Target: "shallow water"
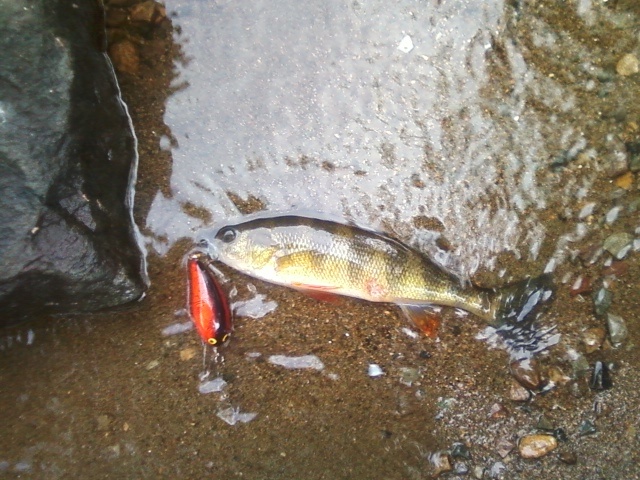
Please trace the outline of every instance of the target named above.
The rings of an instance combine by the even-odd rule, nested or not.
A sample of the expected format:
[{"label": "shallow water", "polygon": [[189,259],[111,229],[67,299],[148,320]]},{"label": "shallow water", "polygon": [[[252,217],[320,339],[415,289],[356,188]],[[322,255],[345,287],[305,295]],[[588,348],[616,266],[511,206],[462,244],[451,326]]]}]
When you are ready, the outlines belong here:
[{"label": "shallow water", "polygon": [[[440,261],[464,277],[472,274],[480,267],[493,267],[497,253],[510,250],[526,258],[537,258],[548,228],[538,212],[548,205],[557,208],[590,199],[593,184],[601,168],[601,157],[616,152],[617,144],[603,137],[610,133],[594,125],[603,115],[597,109],[599,89],[608,89],[619,103],[629,96],[624,83],[613,79],[614,87],[598,80],[607,64],[616,61],[611,52],[574,39],[553,23],[559,14],[570,14],[579,34],[588,34],[592,22],[617,28],[621,14],[599,5],[557,12],[537,9],[515,10],[500,2],[433,2],[429,4],[374,2],[322,2],[290,3],[285,10],[263,2],[169,2],[184,62],[178,62],[172,85],[177,91],[168,98],[164,120],[172,133],[159,141],[172,155],[170,195],[157,195],[145,223],[157,238],[164,238],[154,246],[161,251],[208,224],[190,215],[185,205],[209,212],[211,220],[220,223],[244,213],[242,203],[252,198],[269,211],[310,211],[396,232],[405,238],[418,237],[428,250],[432,239],[444,231],[459,264],[440,254]],[[555,172],[549,166],[563,156],[579,166],[579,170]],[[414,48],[405,53],[398,48],[407,35]],[[553,63],[559,56],[566,57],[566,64]]]},{"label": "shallow water", "polygon": [[[1,333],[0,398],[4,434],[0,435],[0,476],[43,478],[189,478],[200,475],[234,478],[429,478],[434,469],[428,456],[464,441],[472,458],[454,457],[460,479],[484,469],[484,478],[638,478],[638,465],[638,315],[640,268],[637,247],[625,256],[626,273],[605,274],[612,255],[604,252],[591,264],[583,251],[596,251],[612,233],[625,232],[638,239],[638,173],[624,189],[615,170],[616,159],[633,157],[626,145],[638,141],[639,77],[617,75],[615,66],[622,54],[639,53],[639,11],[633,2],[402,2],[282,2],[169,2],[170,35],[148,38],[141,75],[120,78],[140,138],[141,154],[136,216],[147,241],[152,286],[144,301],[125,312],[40,320]],[[328,305],[223,269],[232,301],[240,311],[232,340],[217,363],[203,353],[197,334],[186,324],[183,257],[202,232],[256,210],[314,213],[386,231],[419,247],[455,274],[490,286],[552,270],[560,288],[543,326],[555,326],[561,342],[538,359],[545,378],[554,366],[573,379],[524,404],[511,400],[508,354],[475,339],[485,328],[479,320],[445,309],[438,341],[419,336],[394,308],[350,300]],[[587,355],[582,337],[586,328],[607,326],[603,318],[594,315],[591,292],[572,296],[569,289],[581,275],[614,292],[611,311],[625,319],[630,335],[618,349],[606,345]],[[523,461],[515,450],[503,455],[505,443],[514,447],[521,436],[535,431],[542,415],[570,438],[541,461]],[[576,371],[576,352],[592,365],[597,360],[613,363],[611,390],[593,391]],[[579,425],[592,419],[598,433],[579,437]],[[578,464],[566,465],[557,452],[575,452]],[[309,363],[313,368],[289,369],[281,364]]]}]

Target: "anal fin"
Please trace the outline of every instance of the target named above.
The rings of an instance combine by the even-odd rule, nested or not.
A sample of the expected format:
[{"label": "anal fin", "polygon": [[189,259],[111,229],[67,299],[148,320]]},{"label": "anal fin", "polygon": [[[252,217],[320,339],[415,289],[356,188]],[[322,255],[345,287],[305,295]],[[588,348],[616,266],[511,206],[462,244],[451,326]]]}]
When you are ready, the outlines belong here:
[{"label": "anal fin", "polygon": [[338,303],[342,297],[340,295],[333,292],[333,291],[338,289],[335,287],[331,287],[315,286],[306,284],[298,283],[293,283],[292,287],[307,296],[319,301],[334,303]]},{"label": "anal fin", "polygon": [[430,306],[421,305],[399,304],[400,307],[405,315],[415,324],[417,328],[430,338],[437,338],[440,323],[439,315],[428,307]]}]

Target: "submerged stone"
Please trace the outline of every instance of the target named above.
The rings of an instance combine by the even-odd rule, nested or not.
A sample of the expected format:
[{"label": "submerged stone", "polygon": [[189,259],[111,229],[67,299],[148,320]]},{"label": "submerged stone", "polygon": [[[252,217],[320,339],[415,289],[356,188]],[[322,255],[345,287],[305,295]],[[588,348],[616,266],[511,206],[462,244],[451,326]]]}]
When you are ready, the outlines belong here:
[{"label": "submerged stone", "polygon": [[510,386],[509,395],[510,400],[518,402],[524,402],[528,401],[531,397],[531,392],[525,388],[517,381],[513,379]]},{"label": "submerged stone", "polygon": [[611,388],[612,386],[612,382],[610,376],[609,369],[606,364],[598,360],[594,365],[591,378],[589,383],[591,389],[599,391]]},{"label": "submerged stone", "polygon": [[624,76],[629,76],[638,73],[640,70],[640,62],[634,54],[629,53],[622,56],[618,61],[616,65],[616,71],[619,75]]},{"label": "submerged stone", "polygon": [[471,460],[471,454],[469,449],[463,442],[457,442],[452,445],[451,454],[452,458],[462,458],[467,460]]},{"label": "submerged stone", "polygon": [[577,462],[577,457],[576,453],[570,450],[564,450],[558,454],[558,458],[564,463],[568,465],[575,465]]},{"label": "submerged stone", "polygon": [[604,288],[601,288],[594,293],[593,298],[594,304],[594,308],[596,315],[602,316],[607,312],[611,305],[613,300],[613,296],[612,292]]},{"label": "submerged stone", "polygon": [[317,356],[313,355],[296,356],[276,355],[272,355],[268,357],[268,362],[275,365],[281,366],[288,369],[307,369],[320,370],[324,369],[324,364]]},{"label": "submerged stone", "polygon": [[522,458],[533,459],[541,458],[557,448],[557,441],[555,437],[551,435],[541,434],[536,434],[534,435],[529,435],[521,438],[518,446],[519,452]]},{"label": "submerged stone", "polygon": [[620,260],[625,257],[631,248],[634,239],[631,234],[622,232],[624,233],[615,233],[611,235],[604,240],[603,248],[617,259]]},{"label": "submerged stone", "polygon": [[584,331],[582,335],[582,341],[584,344],[586,353],[591,353],[599,349],[602,345],[606,337],[606,333],[604,329],[600,327],[593,327]]},{"label": "submerged stone", "polygon": [[443,473],[449,472],[453,469],[449,455],[445,452],[437,452],[429,456],[429,461],[433,468],[433,475],[438,476]]},{"label": "submerged stone", "polygon": [[527,358],[511,362],[510,366],[510,370],[514,378],[523,386],[531,390],[537,390],[541,384],[541,379],[538,365],[535,360]]},{"label": "submerged stone", "polygon": [[625,341],[628,335],[628,330],[625,322],[623,318],[617,315],[607,313],[607,325],[611,342],[613,346],[617,347]]},{"label": "submerged stone", "polygon": [[595,424],[590,420],[585,420],[579,425],[578,430],[578,435],[580,436],[584,436],[593,434],[597,432],[597,430]]}]

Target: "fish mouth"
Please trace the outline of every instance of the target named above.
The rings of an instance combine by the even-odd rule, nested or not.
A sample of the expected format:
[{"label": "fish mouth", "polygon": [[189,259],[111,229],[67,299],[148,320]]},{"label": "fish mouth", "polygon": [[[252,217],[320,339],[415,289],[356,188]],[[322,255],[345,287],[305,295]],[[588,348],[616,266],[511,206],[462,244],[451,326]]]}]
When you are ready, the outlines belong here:
[{"label": "fish mouth", "polygon": [[219,260],[220,254],[219,250],[214,242],[212,242],[205,238],[201,238],[197,240],[196,244],[189,253],[188,256],[206,256],[211,261],[215,261]]}]

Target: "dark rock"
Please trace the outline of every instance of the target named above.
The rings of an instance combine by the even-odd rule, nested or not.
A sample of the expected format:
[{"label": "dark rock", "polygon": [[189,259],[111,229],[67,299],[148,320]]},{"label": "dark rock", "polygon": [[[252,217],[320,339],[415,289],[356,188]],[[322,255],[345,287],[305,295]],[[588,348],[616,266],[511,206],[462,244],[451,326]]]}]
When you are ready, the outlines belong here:
[{"label": "dark rock", "polygon": [[593,434],[597,432],[596,426],[595,425],[592,421],[588,420],[585,420],[579,425],[578,430],[578,436],[584,436]]},{"label": "dark rock", "polygon": [[452,445],[451,454],[452,458],[460,458],[468,460],[472,459],[471,458],[471,454],[469,449],[463,442],[457,442]]},{"label": "dark rock", "polygon": [[562,428],[557,428],[552,431],[553,435],[558,441],[562,442],[566,442],[568,441],[568,437],[564,429]]},{"label": "dark rock", "polygon": [[612,303],[613,299],[613,294],[608,290],[604,288],[601,288],[593,294],[594,308],[596,315],[601,316],[606,314]]},{"label": "dark rock", "polygon": [[0,17],[0,65],[0,101],[2,116],[0,123],[0,262],[0,322],[5,323],[39,313],[67,313],[96,310],[140,299],[146,285],[144,262],[132,216],[132,189],[137,165],[136,140],[111,67],[98,43],[104,35],[103,17],[97,2],[34,1],[4,2]]},{"label": "dark rock", "polygon": [[597,391],[608,389],[612,387],[612,383],[607,365],[600,361],[597,361],[594,365],[592,374],[590,382],[590,388]]}]

